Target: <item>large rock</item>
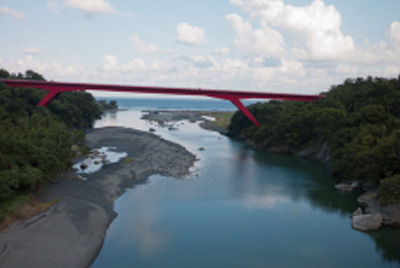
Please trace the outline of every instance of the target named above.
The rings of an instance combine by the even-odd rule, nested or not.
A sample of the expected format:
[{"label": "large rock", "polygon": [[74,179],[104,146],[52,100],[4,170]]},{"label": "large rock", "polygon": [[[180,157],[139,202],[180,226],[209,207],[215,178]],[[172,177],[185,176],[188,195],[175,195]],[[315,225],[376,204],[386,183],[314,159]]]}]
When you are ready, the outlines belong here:
[{"label": "large rock", "polygon": [[362,209],[359,207],[352,215],[351,217],[362,215],[363,215]]},{"label": "large rock", "polygon": [[377,203],[377,193],[373,192],[367,192],[358,197],[357,202],[361,203],[362,204],[371,205],[369,204]]},{"label": "large rock", "polygon": [[388,205],[384,206],[380,205],[377,199],[377,194],[373,192],[367,192],[359,197],[357,200],[359,203],[367,205],[365,212],[371,214],[378,214],[382,215],[383,219],[383,225],[388,226],[400,226],[400,204],[396,204]]},{"label": "large rock", "polygon": [[383,219],[383,224],[389,226],[400,226],[400,204],[390,205],[384,206],[380,206],[378,202],[374,204],[369,204],[365,210],[366,213],[377,214],[378,214],[382,215]]},{"label": "large rock", "polygon": [[352,192],[355,188],[359,187],[360,183],[359,181],[353,181],[351,182],[345,182],[337,184],[335,186],[336,189],[342,192]]},{"label": "large rock", "polygon": [[377,230],[381,227],[383,220],[383,218],[381,214],[360,214],[356,215],[353,215],[352,220],[352,227],[357,230],[362,231],[370,231]]},{"label": "large rock", "polygon": [[302,157],[305,157],[314,160],[318,162],[330,164],[330,148],[328,142],[324,142],[320,141],[313,144],[302,150],[295,153],[295,155]]}]

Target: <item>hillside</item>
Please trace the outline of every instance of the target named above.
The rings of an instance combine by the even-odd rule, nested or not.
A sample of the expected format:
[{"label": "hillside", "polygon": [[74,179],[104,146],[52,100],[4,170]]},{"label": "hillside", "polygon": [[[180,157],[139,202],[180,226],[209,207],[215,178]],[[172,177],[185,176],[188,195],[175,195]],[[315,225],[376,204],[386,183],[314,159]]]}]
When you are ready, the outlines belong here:
[{"label": "hillside", "polygon": [[359,180],[378,187],[378,196],[381,204],[388,204],[400,202],[400,77],[396,79],[374,78],[367,78],[347,79],[343,84],[331,87],[329,91],[324,94],[326,98],[310,103],[272,101],[267,103],[258,103],[248,107],[261,124],[260,128],[255,126],[239,112],[234,115],[228,128],[228,135],[252,143],[256,149],[291,154],[307,155],[329,163],[333,174],[348,180]]},{"label": "hillside", "polygon": [[[100,108],[90,94],[82,92],[65,93],[56,98],[48,108],[35,106],[46,93],[42,90],[21,88],[10,88],[0,81],[0,221],[13,211],[16,203],[29,201],[34,194],[46,183],[55,179],[57,174],[69,166],[74,156],[71,146],[77,143],[83,142],[84,134],[83,130],[91,127],[95,119],[99,118],[102,112]],[[43,76],[30,70],[23,74],[14,75],[1,68],[0,78],[27,79],[44,80]]]}]

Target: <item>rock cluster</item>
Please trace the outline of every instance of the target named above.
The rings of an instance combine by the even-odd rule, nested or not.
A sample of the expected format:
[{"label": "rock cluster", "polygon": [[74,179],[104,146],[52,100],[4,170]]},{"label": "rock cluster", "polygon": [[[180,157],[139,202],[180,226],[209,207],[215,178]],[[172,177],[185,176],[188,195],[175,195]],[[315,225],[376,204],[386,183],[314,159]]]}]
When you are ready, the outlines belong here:
[{"label": "rock cluster", "polygon": [[380,205],[377,199],[377,194],[374,192],[367,192],[361,196],[356,200],[360,203],[366,205],[365,213],[362,212],[361,208],[359,208],[353,213],[352,218],[352,227],[357,230],[364,231],[371,231],[379,229],[382,225],[389,226],[400,226],[400,204],[383,206]]},{"label": "rock cluster", "polygon": [[361,209],[362,208],[358,208],[352,215],[352,228],[362,231],[370,231],[377,230],[381,227],[383,220],[383,218],[381,214],[364,214]]},{"label": "rock cluster", "polygon": [[343,192],[347,193],[348,192],[352,192],[354,189],[359,187],[360,186],[360,182],[358,181],[353,181],[351,182],[346,182],[340,183],[335,185],[335,188],[340,191]]}]

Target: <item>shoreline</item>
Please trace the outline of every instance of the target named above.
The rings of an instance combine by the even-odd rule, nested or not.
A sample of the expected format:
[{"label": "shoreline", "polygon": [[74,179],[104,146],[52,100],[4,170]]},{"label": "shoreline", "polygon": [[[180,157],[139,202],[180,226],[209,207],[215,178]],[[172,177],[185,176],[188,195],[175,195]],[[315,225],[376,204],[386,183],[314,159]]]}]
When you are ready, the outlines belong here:
[{"label": "shoreline", "polygon": [[0,233],[0,267],[89,267],[96,258],[102,247],[108,227],[117,215],[113,209],[115,200],[128,189],[145,182],[151,175],[158,174],[169,177],[180,178],[188,174],[196,159],[194,155],[186,150],[183,146],[163,139],[153,134],[131,129],[116,127],[107,127],[89,131],[86,135],[87,145],[91,148],[106,146],[113,146],[118,151],[125,151],[133,161],[126,162],[122,160],[117,163],[105,165],[101,170],[92,174],[85,174],[86,180],[79,180],[77,174],[71,170],[64,172],[57,181],[48,185],[43,194],[43,202],[59,201],[48,210],[23,222],[15,223]]},{"label": "shoreline", "polygon": [[[207,130],[219,132],[221,134],[226,134],[227,130],[215,123],[215,121],[210,118],[217,114],[221,115],[224,114],[229,115],[233,115],[233,111],[219,111],[187,110],[144,110],[143,113],[145,113],[141,118],[150,122],[154,122],[162,127],[168,127],[172,130],[175,129],[175,122],[182,120],[187,120],[192,123],[196,122],[200,122],[200,127]],[[213,118],[217,121],[219,119]]]}]

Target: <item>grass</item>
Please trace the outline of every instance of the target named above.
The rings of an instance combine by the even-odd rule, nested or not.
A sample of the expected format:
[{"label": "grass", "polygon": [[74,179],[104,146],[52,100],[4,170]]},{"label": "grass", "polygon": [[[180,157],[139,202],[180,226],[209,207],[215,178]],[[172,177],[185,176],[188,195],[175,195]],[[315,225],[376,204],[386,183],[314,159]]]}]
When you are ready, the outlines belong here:
[{"label": "grass", "polygon": [[126,157],[123,161],[124,164],[128,164],[133,162],[136,160],[134,158]]},{"label": "grass", "polygon": [[215,117],[217,121],[213,122],[215,125],[223,129],[227,129],[228,125],[229,126],[232,115],[233,117],[234,112],[228,112],[225,111],[221,112],[210,112],[204,115]]},{"label": "grass", "polygon": [[45,203],[41,202],[35,197],[31,195],[21,194],[15,197],[11,200],[0,204],[0,231],[6,228],[15,222],[20,221],[26,220],[32,217],[45,211],[51,207],[59,201],[58,199],[50,202]]}]

